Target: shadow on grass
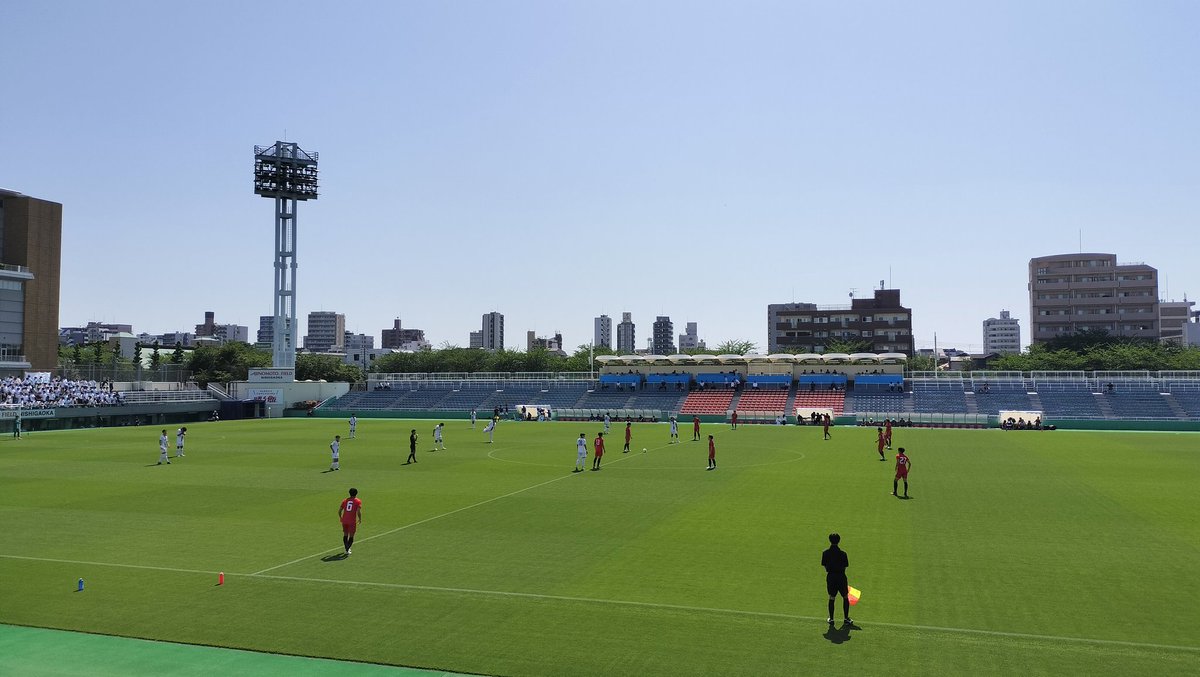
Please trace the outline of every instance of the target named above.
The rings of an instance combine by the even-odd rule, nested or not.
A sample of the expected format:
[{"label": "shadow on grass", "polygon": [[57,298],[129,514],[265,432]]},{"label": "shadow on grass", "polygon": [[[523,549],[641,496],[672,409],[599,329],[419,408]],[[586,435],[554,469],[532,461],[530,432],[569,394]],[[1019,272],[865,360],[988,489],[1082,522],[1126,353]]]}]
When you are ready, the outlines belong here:
[{"label": "shadow on grass", "polygon": [[851,624],[844,623],[840,626],[829,624],[827,630],[823,635],[825,639],[834,644],[841,644],[852,639],[850,632],[852,630],[859,630],[860,628]]},{"label": "shadow on grass", "polygon": [[321,558],[322,562],[331,562],[344,560],[348,557],[346,553],[342,552],[328,555]]},{"label": "shadow on grass", "polygon": [[324,471],[323,470],[321,474],[325,474],[333,472],[336,470],[331,468]]}]

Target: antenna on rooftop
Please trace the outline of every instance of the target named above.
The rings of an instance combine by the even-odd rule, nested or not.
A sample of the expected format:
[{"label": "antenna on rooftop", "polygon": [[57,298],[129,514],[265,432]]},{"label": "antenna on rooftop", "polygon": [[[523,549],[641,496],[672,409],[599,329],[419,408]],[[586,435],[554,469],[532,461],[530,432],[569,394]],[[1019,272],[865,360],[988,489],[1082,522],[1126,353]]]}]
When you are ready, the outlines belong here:
[{"label": "antenna on rooftop", "polygon": [[855,293],[857,290],[857,288],[851,288],[849,294],[849,298],[854,298]]}]

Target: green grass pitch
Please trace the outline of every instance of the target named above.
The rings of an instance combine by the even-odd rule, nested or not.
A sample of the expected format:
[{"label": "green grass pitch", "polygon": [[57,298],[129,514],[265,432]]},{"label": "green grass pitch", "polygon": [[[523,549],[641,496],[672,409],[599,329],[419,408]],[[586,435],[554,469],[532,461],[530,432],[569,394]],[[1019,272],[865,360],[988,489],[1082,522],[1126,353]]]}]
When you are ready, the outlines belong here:
[{"label": "green grass pitch", "polygon": [[[665,424],[634,424],[633,454],[621,454],[621,427],[614,424],[603,471],[572,474],[577,435],[597,433],[596,423],[501,423],[493,443],[463,420],[447,423],[446,451],[430,452],[432,421],[360,420],[357,440],[342,439],[342,471],[327,473],[332,435],[348,433],[343,420],[290,420],[191,424],[186,458],[156,467],[158,427],[55,432],[0,439],[0,622],[268,651],[498,675],[784,675],[858,672],[898,674],[1184,674],[1200,666],[1200,434],[895,430],[895,442],[912,456],[911,501],[890,497],[893,462],[878,462],[872,428],[835,428],[829,443],[811,428],[704,425],[716,437],[718,471],[706,472],[706,447],[681,425],[682,444],[670,445]],[[840,532],[851,563],[849,579],[864,595],[852,612],[858,629],[827,628],[824,574],[818,562],[830,531]],[[336,508],[350,486],[360,489],[365,518],[349,559],[327,559],[342,548]],[[418,464],[403,466],[411,426],[421,433]]]}]

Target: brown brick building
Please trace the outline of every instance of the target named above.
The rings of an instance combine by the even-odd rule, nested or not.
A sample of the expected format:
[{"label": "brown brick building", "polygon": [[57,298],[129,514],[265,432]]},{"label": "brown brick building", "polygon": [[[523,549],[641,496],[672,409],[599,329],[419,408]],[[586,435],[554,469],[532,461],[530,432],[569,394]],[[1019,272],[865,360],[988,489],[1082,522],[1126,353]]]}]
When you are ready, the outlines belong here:
[{"label": "brown brick building", "polygon": [[867,352],[895,352],[913,356],[912,309],[901,306],[899,289],[875,289],[873,298],[856,298],[848,305],[826,306],[808,303],[770,304],[768,308],[768,352],[823,353],[830,340],[864,341],[870,344]]},{"label": "brown brick building", "polygon": [[62,204],[30,197],[11,191],[0,189],[0,369],[19,370],[25,368],[48,370],[57,367],[60,287]]}]

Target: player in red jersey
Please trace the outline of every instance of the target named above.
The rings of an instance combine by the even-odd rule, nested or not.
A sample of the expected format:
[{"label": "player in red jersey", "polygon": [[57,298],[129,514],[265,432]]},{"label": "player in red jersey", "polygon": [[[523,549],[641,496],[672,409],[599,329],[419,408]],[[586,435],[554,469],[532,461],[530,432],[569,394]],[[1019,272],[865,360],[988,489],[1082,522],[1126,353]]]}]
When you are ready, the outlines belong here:
[{"label": "player in red jersey", "polygon": [[708,454],[708,465],[707,470],[716,470],[715,453],[715,447],[713,435],[708,435],[708,443],[709,447]]},{"label": "player in red jersey", "polygon": [[629,453],[630,449],[631,435],[631,422],[627,422],[625,430],[625,439],[624,444],[623,453]]},{"label": "player in red jersey", "polygon": [[738,419],[738,415],[736,411],[731,414],[731,429],[736,430],[737,426]]},{"label": "player in red jersey", "polygon": [[829,431],[831,424],[831,418],[829,414],[824,414],[822,418],[823,426],[823,439],[827,440],[831,439],[831,435]]},{"label": "player in red jersey", "polygon": [[603,437],[604,433],[600,431],[594,441],[594,451],[593,466],[592,470],[595,471],[600,469],[602,457],[605,450]]},{"label": "player in red jersey", "polygon": [[893,486],[892,496],[897,496],[897,484],[901,479],[904,483],[904,493],[903,498],[908,499],[908,473],[911,467],[911,461],[906,455],[904,448],[899,448],[896,458],[896,471]]},{"label": "player in red jersey", "polygon": [[339,517],[343,531],[343,541],[346,555],[350,555],[353,542],[357,527],[361,522],[362,501],[356,497],[358,493],[357,488],[350,488],[348,497],[341,502],[339,510]]},{"label": "player in red jersey", "polygon": [[877,442],[877,450],[880,457],[880,461],[887,461],[884,452],[886,444],[886,435],[883,428],[877,428],[878,437]]},{"label": "player in red jersey", "polygon": [[700,441],[700,420],[698,415],[693,415],[693,441]]},{"label": "player in red jersey", "polygon": [[892,449],[891,448],[892,442],[892,429],[893,425],[892,420],[889,418],[885,420],[885,426],[884,435],[885,445],[888,450]]}]

